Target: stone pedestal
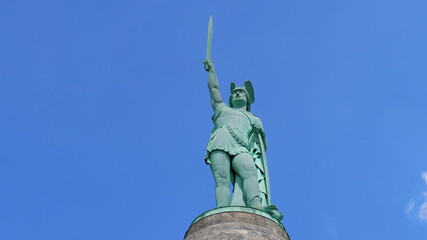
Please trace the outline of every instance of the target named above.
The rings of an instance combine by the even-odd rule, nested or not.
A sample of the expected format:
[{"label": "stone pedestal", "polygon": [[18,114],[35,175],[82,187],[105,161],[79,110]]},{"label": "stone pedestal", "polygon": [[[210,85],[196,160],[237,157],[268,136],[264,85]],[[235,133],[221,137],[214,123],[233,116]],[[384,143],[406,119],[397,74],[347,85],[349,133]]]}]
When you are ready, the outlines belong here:
[{"label": "stone pedestal", "polygon": [[256,240],[289,240],[290,238],[282,224],[266,213],[253,208],[241,207],[226,207],[222,208],[217,208],[204,213],[194,220],[190,227],[185,234],[184,240],[222,240],[233,239]]}]

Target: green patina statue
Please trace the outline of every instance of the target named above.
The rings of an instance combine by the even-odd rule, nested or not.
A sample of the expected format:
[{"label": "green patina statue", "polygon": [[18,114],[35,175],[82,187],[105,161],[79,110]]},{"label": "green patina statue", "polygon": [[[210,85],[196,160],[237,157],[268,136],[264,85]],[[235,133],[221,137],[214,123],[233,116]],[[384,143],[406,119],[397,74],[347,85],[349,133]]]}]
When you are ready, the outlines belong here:
[{"label": "green patina statue", "polygon": [[[266,148],[265,133],[260,119],[250,112],[250,107],[255,101],[254,91],[250,81],[246,81],[243,87],[237,87],[235,83],[231,83],[231,95],[229,99],[229,107],[224,103],[220,94],[219,86],[214,65],[211,59],[211,48],[213,25],[211,16],[209,23],[208,34],[208,44],[206,58],[204,62],[205,71],[209,72],[208,85],[214,114],[212,118],[214,125],[206,150],[205,162],[210,165],[215,182],[216,198],[216,203],[217,207],[237,206],[244,206],[259,209],[268,213],[279,221],[283,220],[283,214],[278,212],[277,207],[271,204],[270,197],[269,180],[267,164],[265,153]],[[233,188],[233,196],[231,197],[229,186],[231,181]]]}]

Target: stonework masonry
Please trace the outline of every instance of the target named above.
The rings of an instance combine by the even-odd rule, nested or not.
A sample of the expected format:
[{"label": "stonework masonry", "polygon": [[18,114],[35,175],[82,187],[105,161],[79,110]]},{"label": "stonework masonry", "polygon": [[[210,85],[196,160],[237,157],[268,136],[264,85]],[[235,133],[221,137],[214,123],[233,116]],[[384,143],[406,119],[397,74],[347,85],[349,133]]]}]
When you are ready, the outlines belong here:
[{"label": "stonework masonry", "polygon": [[283,227],[277,223],[265,217],[254,213],[240,212],[236,211],[234,212],[222,212],[205,217],[192,224],[186,233],[184,239],[187,240],[225,240],[229,239],[260,240],[290,240],[289,236]]}]

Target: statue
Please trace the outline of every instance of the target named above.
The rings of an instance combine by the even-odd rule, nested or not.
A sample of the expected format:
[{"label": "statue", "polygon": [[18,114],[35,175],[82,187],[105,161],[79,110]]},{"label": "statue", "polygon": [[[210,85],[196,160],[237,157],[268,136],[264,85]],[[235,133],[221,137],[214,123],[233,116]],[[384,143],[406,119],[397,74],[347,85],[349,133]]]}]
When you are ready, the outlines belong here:
[{"label": "statue", "polygon": [[[213,27],[212,15],[209,22],[208,35],[208,44],[206,58],[204,62],[205,71],[209,72],[208,83],[212,107],[215,113],[212,118],[214,125],[206,150],[205,162],[210,166],[215,181],[216,203],[216,207],[239,206],[244,206],[258,209],[268,213],[279,221],[283,220],[283,214],[278,212],[277,207],[271,204],[270,199],[269,179],[265,153],[266,147],[265,133],[260,119],[250,112],[250,107],[255,101],[253,86],[250,81],[246,81],[243,87],[238,87],[233,81],[231,84],[231,95],[229,99],[229,107],[224,103],[220,94],[219,86],[214,65],[211,59],[211,47]],[[233,196],[231,197],[229,186],[231,181],[233,188]]]}]

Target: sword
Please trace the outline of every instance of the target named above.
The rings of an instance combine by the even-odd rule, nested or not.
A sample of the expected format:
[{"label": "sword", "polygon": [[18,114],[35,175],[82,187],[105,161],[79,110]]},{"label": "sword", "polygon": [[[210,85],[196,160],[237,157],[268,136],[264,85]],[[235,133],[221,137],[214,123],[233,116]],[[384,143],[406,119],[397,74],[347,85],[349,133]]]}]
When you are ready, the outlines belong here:
[{"label": "sword", "polygon": [[208,27],[207,44],[206,56],[206,60],[212,62],[211,55],[212,42],[213,28],[213,22],[212,15],[210,15],[209,23]]},{"label": "sword", "polygon": [[260,133],[258,133],[258,137],[260,145],[261,151],[262,161],[264,169],[265,178],[267,197],[267,205],[270,205],[271,203],[271,195],[270,188],[269,175],[268,171],[267,160],[265,150],[265,144],[262,137]]}]

